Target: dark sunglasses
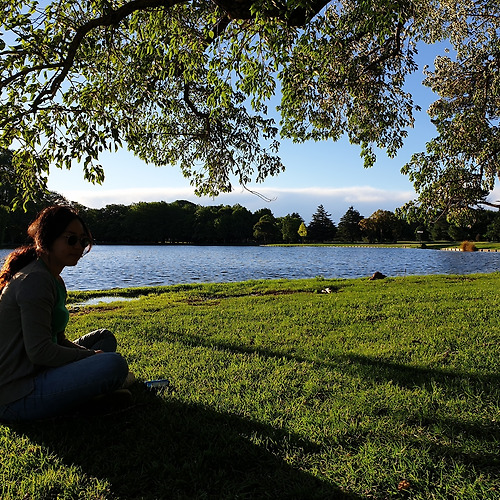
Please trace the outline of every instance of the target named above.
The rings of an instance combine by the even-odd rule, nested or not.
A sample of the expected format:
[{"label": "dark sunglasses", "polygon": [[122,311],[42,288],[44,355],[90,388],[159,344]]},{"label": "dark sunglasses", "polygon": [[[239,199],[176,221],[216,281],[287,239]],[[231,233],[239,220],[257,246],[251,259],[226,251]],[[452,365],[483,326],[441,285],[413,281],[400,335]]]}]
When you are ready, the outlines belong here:
[{"label": "dark sunglasses", "polygon": [[91,245],[91,239],[87,237],[84,237],[80,238],[76,235],[71,235],[69,236],[65,235],[65,236],[67,240],[67,244],[70,246],[74,246],[79,242],[81,246],[85,249]]}]

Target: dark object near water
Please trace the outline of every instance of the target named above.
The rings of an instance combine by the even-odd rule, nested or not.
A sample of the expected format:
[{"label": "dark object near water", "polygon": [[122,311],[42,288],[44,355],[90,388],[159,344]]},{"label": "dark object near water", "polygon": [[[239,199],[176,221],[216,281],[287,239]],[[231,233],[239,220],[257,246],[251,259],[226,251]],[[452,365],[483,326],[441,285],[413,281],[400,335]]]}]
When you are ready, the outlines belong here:
[{"label": "dark object near water", "polygon": [[383,279],[387,277],[383,274],[377,271],[368,279],[370,280],[374,280]]}]

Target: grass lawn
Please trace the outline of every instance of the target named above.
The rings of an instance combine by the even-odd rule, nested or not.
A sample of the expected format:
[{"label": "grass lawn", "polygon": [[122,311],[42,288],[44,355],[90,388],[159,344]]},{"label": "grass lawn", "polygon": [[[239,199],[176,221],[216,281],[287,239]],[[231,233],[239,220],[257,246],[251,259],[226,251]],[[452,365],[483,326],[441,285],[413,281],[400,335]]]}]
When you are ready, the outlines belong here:
[{"label": "grass lawn", "polygon": [[[227,284],[189,285],[114,291],[118,296],[140,296],[135,300],[74,308],[67,336],[76,337],[101,326],[115,331],[124,355],[139,379],[169,378],[170,387],[154,394],[138,384],[132,388],[137,406],[113,415],[83,416],[20,425],[0,426],[0,498],[6,499],[277,499],[407,498],[416,499],[500,499],[500,274],[410,277],[381,279],[262,281]],[[70,293],[73,303],[99,293]]]},{"label": "grass lawn", "polygon": [[[266,245],[269,246],[278,246],[282,247],[291,246],[333,246],[348,247],[352,246],[356,247],[399,248],[421,248],[423,244],[425,249],[441,250],[451,248],[459,248],[463,242],[459,241],[434,241],[430,242],[426,241],[421,242],[411,241],[399,241],[392,243],[363,243],[365,242],[348,243],[344,242],[340,243],[336,242],[330,243],[316,243],[294,244],[278,244]],[[477,250],[481,250],[486,249],[500,251],[500,243],[496,242],[473,242]]]}]

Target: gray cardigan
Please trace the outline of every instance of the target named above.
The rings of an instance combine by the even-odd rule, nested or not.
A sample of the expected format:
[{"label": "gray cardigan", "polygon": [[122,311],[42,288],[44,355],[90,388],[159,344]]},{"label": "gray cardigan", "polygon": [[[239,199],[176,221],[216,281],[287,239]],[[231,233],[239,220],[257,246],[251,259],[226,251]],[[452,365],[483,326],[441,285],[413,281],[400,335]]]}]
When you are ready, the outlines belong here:
[{"label": "gray cardigan", "polygon": [[34,389],[34,378],[41,369],[60,366],[93,355],[94,351],[84,349],[63,340],[63,345],[53,343],[51,327],[52,312],[57,296],[57,292],[55,279],[40,259],[25,266],[7,285],[0,296],[0,405],[15,401],[29,394]]}]

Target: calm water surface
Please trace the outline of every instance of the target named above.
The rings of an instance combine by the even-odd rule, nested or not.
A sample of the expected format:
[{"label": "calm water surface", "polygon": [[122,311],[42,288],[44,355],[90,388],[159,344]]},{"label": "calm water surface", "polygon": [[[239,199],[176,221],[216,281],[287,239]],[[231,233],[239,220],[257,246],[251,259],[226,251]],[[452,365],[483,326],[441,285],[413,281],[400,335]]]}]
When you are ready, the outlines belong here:
[{"label": "calm water surface", "polygon": [[[474,252],[455,252],[431,250],[395,248],[337,247],[225,247],[213,246],[97,246],[73,268],[64,268],[63,277],[69,290],[88,290],[203,282],[232,282],[252,279],[299,278],[313,278],[318,275],[327,278],[344,278],[369,277],[377,270],[388,276],[487,273],[500,271],[500,253]],[[4,258],[9,250],[0,250],[0,261]]]}]

